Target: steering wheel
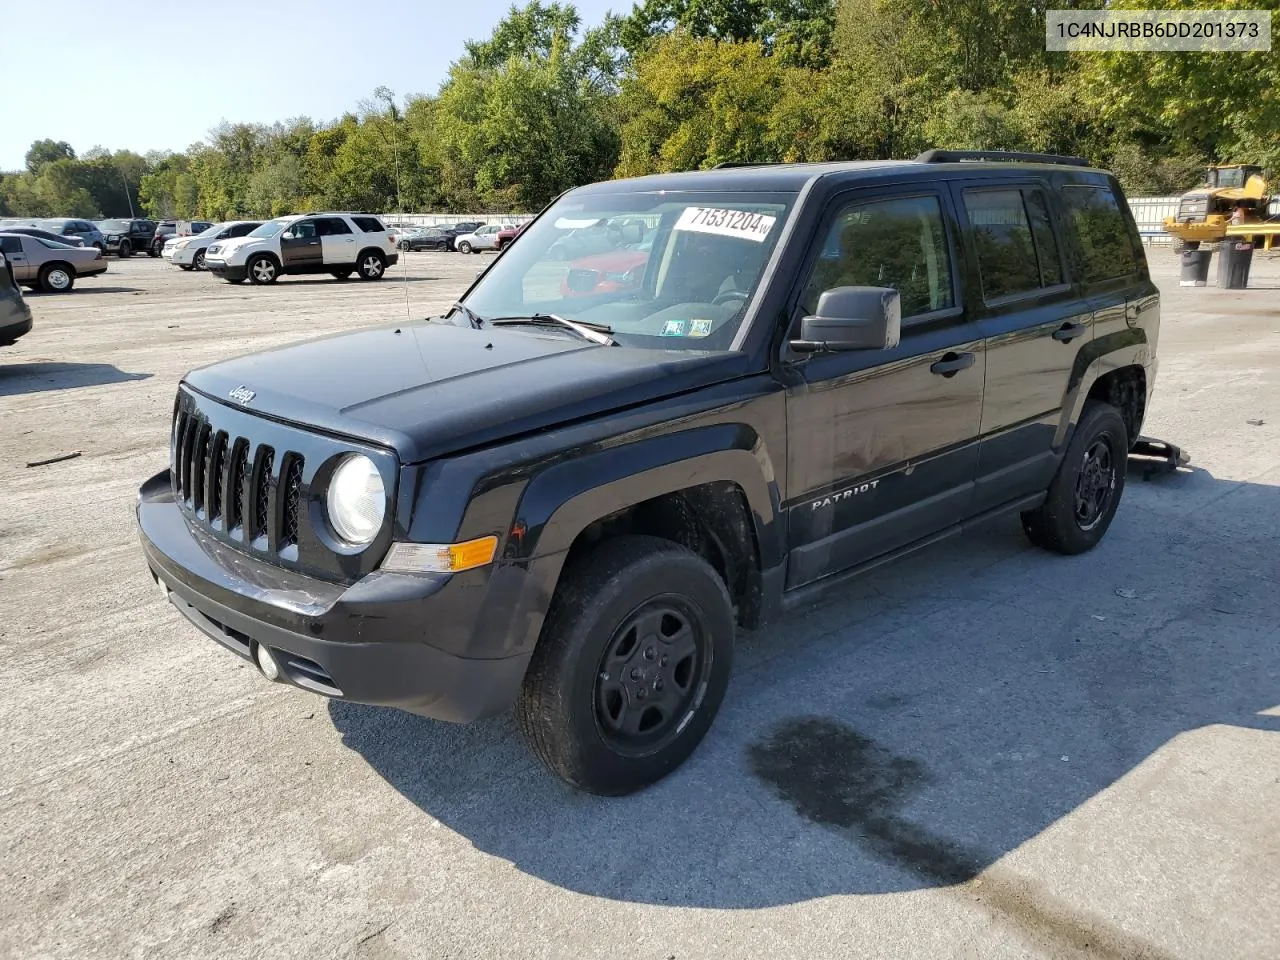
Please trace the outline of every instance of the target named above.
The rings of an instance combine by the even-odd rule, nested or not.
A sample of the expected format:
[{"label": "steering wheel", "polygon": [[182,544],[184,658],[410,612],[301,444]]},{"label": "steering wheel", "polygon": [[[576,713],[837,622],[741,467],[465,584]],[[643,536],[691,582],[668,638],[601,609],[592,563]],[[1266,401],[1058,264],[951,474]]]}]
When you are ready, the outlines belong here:
[{"label": "steering wheel", "polygon": [[728,290],[720,293],[712,300],[712,305],[722,305],[732,300],[744,301],[748,299],[749,295],[747,292],[736,290]]}]

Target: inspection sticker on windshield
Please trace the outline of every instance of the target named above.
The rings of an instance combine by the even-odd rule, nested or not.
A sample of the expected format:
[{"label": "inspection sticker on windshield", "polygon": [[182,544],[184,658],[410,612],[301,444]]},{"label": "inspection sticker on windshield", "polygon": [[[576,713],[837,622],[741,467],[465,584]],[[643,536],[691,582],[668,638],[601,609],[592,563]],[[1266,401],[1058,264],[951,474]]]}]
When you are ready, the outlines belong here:
[{"label": "inspection sticker on windshield", "polygon": [[776,216],[747,211],[719,208],[689,207],[684,211],[673,229],[714,234],[747,239],[757,242],[764,242],[776,221]]}]

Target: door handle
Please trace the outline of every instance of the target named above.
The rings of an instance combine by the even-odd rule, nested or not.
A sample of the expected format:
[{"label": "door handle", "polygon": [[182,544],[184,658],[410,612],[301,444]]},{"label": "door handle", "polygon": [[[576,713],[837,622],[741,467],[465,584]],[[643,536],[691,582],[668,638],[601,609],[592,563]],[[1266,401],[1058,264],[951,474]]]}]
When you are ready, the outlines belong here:
[{"label": "door handle", "polygon": [[975,361],[974,354],[966,352],[962,353],[948,352],[939,360],[930,365],[930,372],[947,378],[953,377],[959,372],[974,365]]},{"label": "door handle", "polygon": [[347,243],[354,243],[354,238],[349,237],[345,239],[346,244]]},{"label": "door handle", "polygon": [[1071,323],[1069,322],[1064,324],[1052,334],[1053,339],[1065,343],[1069,343],[1070,341],[1083,335],[1087,332],[1087,325],[1080,323]]}]

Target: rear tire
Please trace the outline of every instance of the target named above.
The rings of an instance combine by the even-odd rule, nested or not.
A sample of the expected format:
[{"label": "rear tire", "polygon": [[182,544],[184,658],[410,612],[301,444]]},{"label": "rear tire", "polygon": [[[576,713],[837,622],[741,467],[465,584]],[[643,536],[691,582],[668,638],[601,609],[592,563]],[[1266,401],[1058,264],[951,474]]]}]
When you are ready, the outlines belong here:
[{"label": "rear tire", "polygon": [[1079,554],[1091,549],[1103,538],[1113,519],[1121,498],[1125,482],[1129,444],[1126,426],[1119,412],[1111,405],[1097,401],[1088,401],[1057,473],[1050,485],[1045,502],[1038,508],[1021,514],[1023,529],[1031,542],[1047,550],[1067,555]]},{"label": "rear tire", "polygon": [[724,695],[730,676],[735,625],[731,601],[723,581],[705,560],[674,542],[646,536],[630,536],[608,541],[564,571],[526,675],[516,709],[518,727],[531,750],[549,770],[579,788],[600,795],[624,795],[654,783],[684,763],[710,728]]},{"label": "rear tire", "polygon": [[178,264],[180,269],[185,272],[189,272],[193,270],[193,266],[185,264]]},{"label": "rear tire", "polygon": [[121,240],[118,250],[118,257],[122,259],[130,258],[133,254],[132,246],[128,240]]},{"label": "rear tire", "polygon": [[64,264],[46,264],[39,273],[39,288],[49,293],[65,293],[72,290],[75,280],[75,271]]},{"label": "rear tire", "polygon": [[153,243],[148,247],[148,256],[152,258],[159,258],[162,253],[162,244],[160,245]]},{"label": "rear tire", "polygon": [[265,254],[254,255],[247,263],[246,268],[247,276],[251,283],[257,285],[273,284],[278,278],[280,270],[278,265],[273,258]]},{"label": "rear tire", "polygon": [[357,272],[361,280],[372,281],[381,279],[385,271],[385,260],[382,254],[376,251],[371,250],[361,253],[357,266]]}]

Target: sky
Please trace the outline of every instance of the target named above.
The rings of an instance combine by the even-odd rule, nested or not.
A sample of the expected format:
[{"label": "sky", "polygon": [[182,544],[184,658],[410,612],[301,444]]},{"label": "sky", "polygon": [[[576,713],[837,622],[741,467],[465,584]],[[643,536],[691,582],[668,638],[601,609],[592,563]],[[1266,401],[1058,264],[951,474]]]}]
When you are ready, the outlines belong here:
[{"label": "sky", "polygon": [[[375,0],[215,0],[211,2],[147,2],[123,0],[61,7],[56,30],[51,30],[45,3],[7,3],[0,24],[0,57],[8,80],[0,127],[0,170],[20,170],[32,141],[48,138],[67,141],[80,155],[97,144],[111,150],[182,150],[222,121],[271,123],[298,115],[325,122],[353,109],[379,85],[389,86],[400,98],[412,93],[434,93],[468,38],[485,38],[511,6],[510,0]],[[585,27],[600,22],[607,11],[630,12],[632,0],[574,0]]]}]

